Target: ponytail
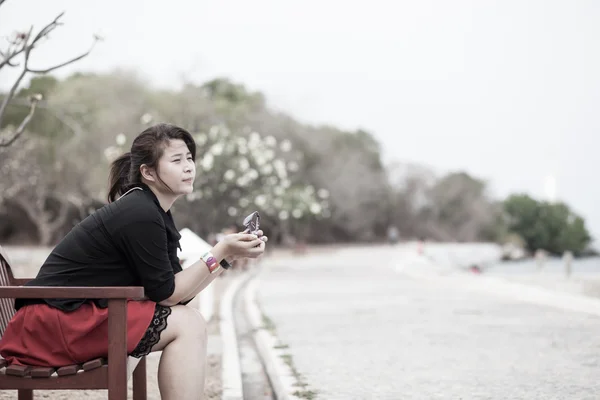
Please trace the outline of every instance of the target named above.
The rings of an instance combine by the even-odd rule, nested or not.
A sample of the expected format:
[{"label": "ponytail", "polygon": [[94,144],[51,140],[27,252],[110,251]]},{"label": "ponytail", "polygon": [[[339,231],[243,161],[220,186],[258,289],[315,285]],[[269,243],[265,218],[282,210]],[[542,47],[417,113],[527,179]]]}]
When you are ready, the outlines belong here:
[{"label": "ponytail", "polygon": [[131,162],[132,156],[130,152],[127,152],[122,155],[112,162],[110,169],[109,182],[108,203],[113,202],[125,192],[130,184]]}]

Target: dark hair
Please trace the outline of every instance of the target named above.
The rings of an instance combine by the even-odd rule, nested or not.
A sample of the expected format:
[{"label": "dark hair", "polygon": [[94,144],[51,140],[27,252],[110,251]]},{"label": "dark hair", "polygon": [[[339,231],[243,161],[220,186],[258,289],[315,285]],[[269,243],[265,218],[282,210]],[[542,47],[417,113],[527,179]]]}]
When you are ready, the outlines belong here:
[{"label": "dark hair", "polygon": [[171,124],[161,123],[146,129],[137,136],[134,140],[131,147],[131,151],[122,155],[113,162],[110,167],[108,201],[109,203],[116,200],[129,189],[142,182],[140,167],[144,164],[158,172],[158,162],[162,155],[170,140],[179,139],[184,141],[192,155],[194,162],[196,155],[196,145],[190,133],[184,129]]}]

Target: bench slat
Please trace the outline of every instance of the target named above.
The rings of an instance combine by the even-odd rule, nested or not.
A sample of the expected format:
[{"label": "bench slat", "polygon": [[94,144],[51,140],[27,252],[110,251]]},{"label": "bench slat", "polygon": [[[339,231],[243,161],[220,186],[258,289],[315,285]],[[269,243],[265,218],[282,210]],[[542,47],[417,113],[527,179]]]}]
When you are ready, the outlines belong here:
[{"label": "bench slat", "polygon": [[100,358],[96,358],[98,359],[91,360],[83,364],[83,370],[86,371],[92,370],[98,368],[102,366],[106,363],[104,359]]},{"label": "bench slat", "polygon": [[27,376],[32,367],[29,366],[15,365],[11,365],[6,368],[6,374],[14,376],[23,377]]},{"label": "bench slat", "polygon": [[47,378],[51,376],[54,372],[57,369],[50,367],[33,367],[30,372],[31,377],[34,378]]},{"label": "bench slat", "polygon": [[60,376],[64,376],[77,374],[78,370],[79,372],[80,366],[78,365],[71,365],[67,366],[61,367],[57,369],[57,375]]}]

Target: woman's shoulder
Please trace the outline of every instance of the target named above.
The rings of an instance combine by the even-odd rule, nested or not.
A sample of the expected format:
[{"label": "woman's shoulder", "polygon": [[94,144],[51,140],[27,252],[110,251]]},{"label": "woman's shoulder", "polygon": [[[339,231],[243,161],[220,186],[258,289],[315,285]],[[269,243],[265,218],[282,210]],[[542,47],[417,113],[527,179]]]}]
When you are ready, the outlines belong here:
[{"label": "woman's shoulder", "polygon": [[112,217],[118,219],[122,222],[132,223],[139,222],[157,222],[163,224],[163,219],[159,209],[150,196],[149,196],[141,190],[134,190],[121,198],[113,202],[108,205],[110,213]]}]

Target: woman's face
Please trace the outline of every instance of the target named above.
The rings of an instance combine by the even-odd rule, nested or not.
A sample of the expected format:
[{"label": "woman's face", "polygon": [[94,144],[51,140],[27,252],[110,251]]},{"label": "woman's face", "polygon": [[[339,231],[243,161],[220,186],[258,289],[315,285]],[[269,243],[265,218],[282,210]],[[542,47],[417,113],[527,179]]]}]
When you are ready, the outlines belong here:
[{"label": "woman's face", "polygon": [[[171,189],[174,194],[179,195],[192,193],[193,189],[193,184],[195,176],[195,165],[191,153],[183,140],[177,139],[172,139],[164,150],[163,154],[159,161],[159,174],[162,181]],[[166,188],[163,189],[170,194],[173,194]]]}]

